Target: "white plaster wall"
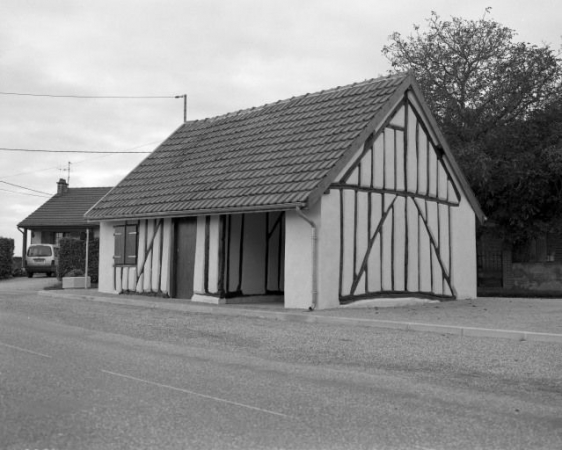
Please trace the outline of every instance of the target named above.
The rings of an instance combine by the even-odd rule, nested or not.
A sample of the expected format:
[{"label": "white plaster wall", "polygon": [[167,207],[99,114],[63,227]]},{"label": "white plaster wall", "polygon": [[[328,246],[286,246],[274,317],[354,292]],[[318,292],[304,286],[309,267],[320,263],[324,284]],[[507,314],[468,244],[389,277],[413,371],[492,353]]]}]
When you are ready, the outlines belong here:
[{"label": "white plaster wall", "polygon": [[204,285],[205,267],[205,226],[206,216],[197,216],[197,226],[196,249],[194,271],[194,294],[198,294],[205,295]]},{"label": "white plaster wall", "polygon": [[220,227],[219,225],[220,217],[216,215],[211,217],[209,229],[209,247],[208,286],[209,293],[218,294],[218,283],[219,261],[219,242],[220,234],[219,236]]},{"label": "white plaster wall", "polygon": [[[373,244],[372,250],[369,256],[368,267],[369,274],[368,275],[368,288],[369,292],[381,291],[382,287],[382,267],[380,255],[381,255],[381,237],[379,233]],[[371,199],[372,204],[371,211],[371,234],[370,238],[375,231],[376,228],[382,217],[382,208],[383,196],[372,194]]]},{"label": "white plaster wall", "polygon": [[326,195],[322,196],[320,205],[321,221],[319,225],[318,240],[318,291],[319,289],[317,309],[335,308],[339,306],[339,281],[340,259],[340,230],[339,193],[336,191],[329,191]]},{"label": "white plaster wall", "polygon": [[[353,243],[354,227],[353,221],[355,213],[355,209],[354,205],[355,199],[355,193],[350,190],[345,190],[342,192],[343,198],[343,215],[344,219],[343,224],[343,231],[344,237],[343,241],[342,262],[344,269],[342,275],[342,292],[347,294],[350,290],[353,282],[353,271],[354,245]],[[338,259],[340,258],[338,254]]]},{"label": "white plaster wall", "polygon": [[390,124],[399,126],[403,126],[404,122],[405,112],[405,108],[401,106],[392,118],[390,122]]},{"label": "white plaster wall", "polygon": [[168,293],[170,284],[171,277],[172,259],[173,254],[171,246],[172,236],[173,232],[173,228],[172,219],[165,219],[163,226],[164,232],[163,243],[162,272],[160,288],[161,292]]},{"label": "white plaster wall", "polygon": [[160,273],[160,258],[162,249],[161,248],[161,240],[163,237],[163,228],[161,224],[158,228],[158,221],[154,221],[154,235],[149,235],[149,243],[153,236],[154,238],[153,245],[151,255],[147,263],[151,268],[151,272],[150,287],[148,292],[157,292]]},{"label": "white plaster wall", "polygon": [[463,198],[459,207],[455,208],[451,208],[452,236],[452,285],[456,288],[457,299],[476,298],[477,278],[476,245],[475,222],[475,215],[470,205],[467,200]]},{"label": "white plaster wall", "polygon": [[[150,264],[151,259],[151,255],[148,255],[147,263],[146,263],[144,268],[142,284],[139,281],[139,286],[142,286],[142,292],[150,292],[152,284],[152,264]],[[141,222],[143,227],[145,227],[147,251],[154,234],[156,225],[154,220],[147,220],[146,226],[144,221]],[[143,255],[143,259],[139,264],[143,264],[146,255]],[[144,242],[140,243],[139,244],[144,246]],[[155,252],[151,251],[152,255]]]},{"label": "white plaster wall", "polygon": [[406,288],[408,291],[415,292],[419,290],[420,281],[419,276],[420,247],[419,243],[420,229],[419,231],[420,222],[417,210],[414,203],[411,200],[407,202],[407,217],[408,231],[407,229],[408,237],[408,265],[407,284]]},{"label": "white plaster wall", "polygon": [[392,234],[394,242],[394,256],[393,260],[394,264],[394,277],[393,282],[395,291],[405,291],[406,285],[406,238],[406,202],[404,197],[397,197],[395,204],[394,203],[395,212],[393,216],[394,220],[394,229]]},{"label": "white plaster wall", "polygon": [[[358,192],[356,201],[357,205],[356,218],[357,216],[356,231],[357,247],[358,251],[355,252],[355,266],[355,272],[359,272],[361,266],[366,253],[369,241],[368,218],[369,209],[368,205],[369,201],[369,197],[367,193],[363,192]],[[360,280],[355,291],[358,296],[366,292],[366,280],[369,278],[363,275]],[[353,220],[350,220],[352,228],[353,226]]]},{"label": "white plaster wall", "polygon": [[114,240],[114,223],[108,222],[100,222],[100,237],[99,260],[99,276],[98,291],[106,293],[117,293],[114,289],[113,273]]},{"label": "white plaster wall", "polygon": [[[285,275],[285,308],[308,309],[312,304],[312,251],[311,226],[301,217],[294,211],[287,211],[286,218]],[[320,224],[320,200],[311,210],[303,211],[309,218],[317,224]],[[323,245],[319,241],[319,246]]]},{"label": "white plaster wall", "polygon": [[[139,224],[138,230],[139,234],[138,244],[137,263],[137,269],[140,274],[145,258],[145,242],[147,242],[147,228],[146,221],[141,220]],[[144,286],[145,275],[143,271],[135,287],[136,291],[140,293],[143,292]]]}]

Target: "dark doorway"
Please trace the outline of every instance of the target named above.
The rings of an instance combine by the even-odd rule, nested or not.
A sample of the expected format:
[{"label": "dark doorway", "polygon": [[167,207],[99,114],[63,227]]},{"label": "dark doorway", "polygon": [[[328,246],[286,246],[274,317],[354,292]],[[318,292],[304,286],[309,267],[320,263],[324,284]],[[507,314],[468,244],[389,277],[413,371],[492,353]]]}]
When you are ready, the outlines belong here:
[{"label": "dark doorway", "polygon": [[174,219],[175,253],[174,252],[173,289],[173,297],[177,298],[190,299],[193,295],[193,286],[197,224],[197,218],[194,217]]}]

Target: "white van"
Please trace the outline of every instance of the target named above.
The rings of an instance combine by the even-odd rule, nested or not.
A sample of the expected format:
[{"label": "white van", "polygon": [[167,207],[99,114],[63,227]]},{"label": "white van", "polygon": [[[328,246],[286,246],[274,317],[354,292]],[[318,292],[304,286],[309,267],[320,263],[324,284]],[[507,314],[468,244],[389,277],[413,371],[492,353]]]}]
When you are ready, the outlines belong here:
[{"label": "white van", "polygon": [[30,279],[34,273],[46,273],[49,277],[56,273],[59,256],[59,247],[51,244],[33,244],[28,247],[26,255],[26,267],[27,275]]}]

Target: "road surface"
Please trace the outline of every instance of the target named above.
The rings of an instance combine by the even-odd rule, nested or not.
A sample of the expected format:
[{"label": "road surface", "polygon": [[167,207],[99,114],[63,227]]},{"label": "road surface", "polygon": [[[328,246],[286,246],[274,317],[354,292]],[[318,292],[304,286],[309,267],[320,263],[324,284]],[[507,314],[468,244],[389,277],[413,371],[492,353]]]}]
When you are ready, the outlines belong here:
[{"label": "road surface", "polygon": [[562,348],[559,344],[520,342],[287,322],[228,316],[181,313],[74,300],[39,297],[32,290],[0,288],[0,449],[421,449],[562,449]]}]

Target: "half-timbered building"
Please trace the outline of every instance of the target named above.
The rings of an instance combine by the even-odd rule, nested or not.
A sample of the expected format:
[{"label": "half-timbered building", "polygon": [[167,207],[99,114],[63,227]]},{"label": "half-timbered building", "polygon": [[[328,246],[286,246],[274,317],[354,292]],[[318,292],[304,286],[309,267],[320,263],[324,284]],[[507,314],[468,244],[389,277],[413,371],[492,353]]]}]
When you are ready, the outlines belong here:
[{"label": "half-timbered building", "polygon": [[441,298],[467,298],[476,296],[476,256],[475,221],[484,217],[478,204],[425,103],[415,80],[408,74],[397,74],[324,91],[217,117],[185,123],[85,215],[90,220],[101,221],[99,291],[153,293],[200,301],[220,303],[258,298],[281,300],[287,308],[327,308],[353,301],[384,296],[425,296]]}]

